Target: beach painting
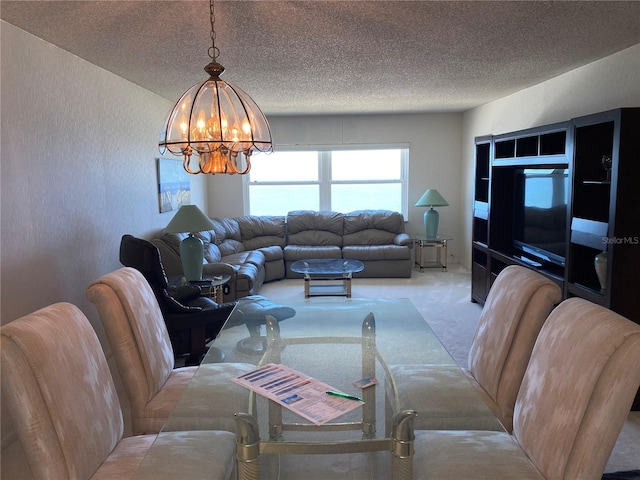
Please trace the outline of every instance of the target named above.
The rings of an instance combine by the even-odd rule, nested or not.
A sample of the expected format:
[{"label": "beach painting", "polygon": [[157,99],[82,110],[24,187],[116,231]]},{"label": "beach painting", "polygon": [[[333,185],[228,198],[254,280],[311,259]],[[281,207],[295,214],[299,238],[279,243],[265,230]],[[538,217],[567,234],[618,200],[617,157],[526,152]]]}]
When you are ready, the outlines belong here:
[{"label": "beach painting", "polygon": [[184,169],[181,161],[170,159],[159,158],[157,161],[159,212],[162,213],[177,210],[183,205],[188,205],[191,203],[190,192],[190,180],[189,175]]}]

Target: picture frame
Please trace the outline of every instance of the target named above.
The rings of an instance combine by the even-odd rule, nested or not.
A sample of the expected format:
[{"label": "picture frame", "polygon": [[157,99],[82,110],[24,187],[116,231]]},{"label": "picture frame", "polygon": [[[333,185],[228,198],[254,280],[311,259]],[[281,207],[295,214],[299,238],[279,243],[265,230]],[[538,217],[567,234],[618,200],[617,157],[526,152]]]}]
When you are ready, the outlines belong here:
[{"label": "picture frame", "polygon": [[157,158],[157,165],[158,191],[159,212],[162,213],[177,210],[183,205],[187,205],[191,204],[191,198],[190,179],[189,175],[184,169],[181,161],[173,159],[161,158]]}]

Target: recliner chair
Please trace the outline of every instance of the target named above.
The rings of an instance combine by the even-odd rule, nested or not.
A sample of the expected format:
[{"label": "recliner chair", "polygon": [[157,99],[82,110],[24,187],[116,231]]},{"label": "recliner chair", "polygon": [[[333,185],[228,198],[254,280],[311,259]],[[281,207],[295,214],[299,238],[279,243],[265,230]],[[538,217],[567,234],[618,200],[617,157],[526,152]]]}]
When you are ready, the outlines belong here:
[{"label": "recliner chair", "polygon": [[122,265],[134,268],[142,273],[155,294],[167,327],[175,355],[189,355],[186,361],[187,365],[199,364],[207,349],[206,344],[217,336],[237,302],[218,304],[212,299],[201,295],[200,287],[194,286],[170,286],[162,262],[158,247],[147,241],[125,233],[121,240],[119,257]]}]

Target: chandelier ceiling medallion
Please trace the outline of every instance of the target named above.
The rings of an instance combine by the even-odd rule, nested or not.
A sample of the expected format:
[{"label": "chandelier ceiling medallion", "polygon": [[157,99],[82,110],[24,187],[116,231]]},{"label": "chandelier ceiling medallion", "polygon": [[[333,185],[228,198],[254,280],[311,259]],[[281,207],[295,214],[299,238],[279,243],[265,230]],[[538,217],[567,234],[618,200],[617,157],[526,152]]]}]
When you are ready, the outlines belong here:
[{"label": "chandelier ceiling medallion", "polygon": [[[219,51],[215,44],[215,33],[214,26],[215,18],[213,0],[209,0],[212,47],[208,51],[211,62],[203,68],[210,78],[193,86],[182,95],[168,115],[161,133],[159,145],[161,155],[168,151],[175,156],[182,156],[184,169],[191,174],[247,174],[251,167],[250,158],[253,152],[271,152],[273,148],[270,127],[263,113],[251,97],[234,84],[223,81],[219,77],[224,71],[224,67],[217,62]],[[194,155],[199,157],[197,168],[192,167],[192,159]]]}]

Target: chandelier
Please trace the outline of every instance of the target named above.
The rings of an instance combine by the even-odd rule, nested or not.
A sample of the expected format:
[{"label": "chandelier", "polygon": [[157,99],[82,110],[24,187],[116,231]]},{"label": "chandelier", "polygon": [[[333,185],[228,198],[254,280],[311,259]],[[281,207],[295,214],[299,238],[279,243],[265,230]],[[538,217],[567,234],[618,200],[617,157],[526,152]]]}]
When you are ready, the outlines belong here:
[{"label": "chandelier", "polygon": [[[211,62],[203,68],[210,78],[193,86],[182,95],[170,112],[161,131],[159,146],[162,155],[167,151],[176,156],[182,156],[184,169],[190,174],[247,174],[251,168],[250,159],[253,152],[271,152],[273,148],[270,127],[263,113],[250,96],[234,84],[219,79],[225,68],[217,62],[219,51],[215,44],[215,32],[214,27],[215,17],[213,0],[210,1],[211,46],[208,51]],[[199,157],[196,168],[192,164],[192,156]]]}]

